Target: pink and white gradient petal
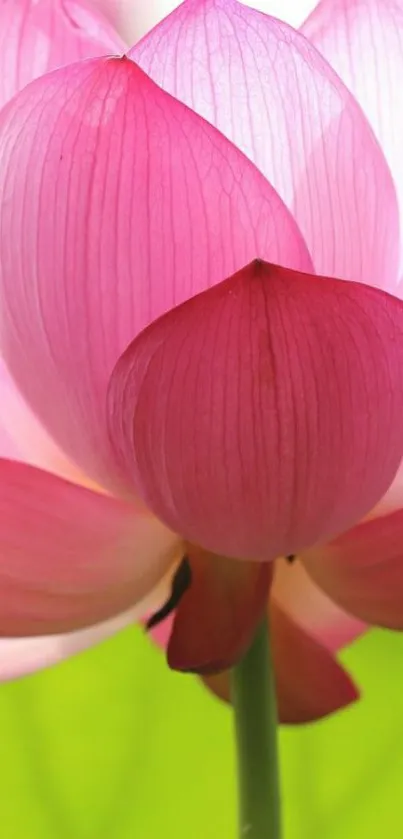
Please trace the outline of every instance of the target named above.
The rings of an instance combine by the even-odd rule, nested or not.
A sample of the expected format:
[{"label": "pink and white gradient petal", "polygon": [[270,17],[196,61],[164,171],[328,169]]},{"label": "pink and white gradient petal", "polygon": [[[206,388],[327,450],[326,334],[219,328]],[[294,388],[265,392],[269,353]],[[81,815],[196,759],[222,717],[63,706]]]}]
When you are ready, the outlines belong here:
[{"label": "pink and white gradient petal", "polygon": [[336,652],[352,642],[366,631],[367,625],[343,610],[332,601],[310,578],[301,561],[297,560],[291,564],[281,559],[276,565],[274,582],[271,597],[290,618],[307,633],[332,652]]},{"label": "pink and white gradient petal", "polygon": [[94,492],[22,463],[0,459],[0,636],[37,636],[74,631],[106,620],[133,607],[149,595],[169,571],[181,552],[180,540],[157,520],[127,503]]},{"label": "pink and white gradient petal", "polygon": [[403,509],[364,521],[351,530],[324,546],[309,550],[303,556],[305,568],[315,581],[334,601],[351,614],[367,623],[397,630],[403,630]]},{"label": "pink and white gradient petal", "polygon": [[0,638],[0,682],[17,679],[54,665],[83,651],[102,642],[144,618],[147,614],[157,611],[169,597],[171,586],[170,582],[171,574],[168,574],[151,593],[134,608],[103,623],[85,629],[59,635],[25,638]]},{"label": "pink and white gradient petal", "polygon": [[389,169],[364,114],[337,74],[314,47],[300,34],[286,24],[231,0],[187,0],[128,53],[157,83],[210,121],[243,151],[272,183],[294,215],[306,241],[317,273],[365,282],[390,290],[397,286],[399,258],[399,223],[396,194]]},{"label": "pink and white gradient petal", "polygon": [[397,189],[401,215],[403,211],[403,158],[401,150],[403,127],[403,3],[399,0],[321,0],[301,29],[302,33],[316,46],[334,68],[362,107],[378,139],[390,166]]},{"label": "pink and white gradient petal", "polygon": [[81,59],[124,51],[124,45],[117,34],[107,22],[97,11],[95,2],[92,10],[85,0],[12,0],[0,3],[0,107],[32,80],[55,68]]}]

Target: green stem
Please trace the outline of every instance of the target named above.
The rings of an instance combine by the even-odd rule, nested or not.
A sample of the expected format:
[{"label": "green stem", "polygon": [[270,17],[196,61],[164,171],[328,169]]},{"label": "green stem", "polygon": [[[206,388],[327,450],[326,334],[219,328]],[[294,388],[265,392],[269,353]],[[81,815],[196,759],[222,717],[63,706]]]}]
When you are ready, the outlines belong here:
[{"label": "green stem", "polygon": [[236,738],[238,758],[238,771],[240,802],[240,818],[239,835],[240,839],[281,839],[281,824],[277,737],[277,715],[274,676],[269,639],[268,621],[265,621],[259,628],[248,652],[232,672],[231,690],[235,719]]}]

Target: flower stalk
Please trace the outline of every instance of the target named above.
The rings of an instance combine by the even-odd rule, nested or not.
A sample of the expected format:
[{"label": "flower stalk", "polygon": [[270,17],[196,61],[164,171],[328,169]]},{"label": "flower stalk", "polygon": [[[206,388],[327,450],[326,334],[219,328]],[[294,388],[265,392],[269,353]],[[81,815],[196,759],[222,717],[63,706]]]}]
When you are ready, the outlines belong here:
[{"label": "flower stalk", "polygon": [[239,814],[239,839],[281,839],[281,817],[277,733],[277,713],[274,674],[270,646],[268,621],[266,619],[259,627],[251,646],[241,661],[232,671],[231,682],[232,701],[234,710],[237,753],[238,758]]}]

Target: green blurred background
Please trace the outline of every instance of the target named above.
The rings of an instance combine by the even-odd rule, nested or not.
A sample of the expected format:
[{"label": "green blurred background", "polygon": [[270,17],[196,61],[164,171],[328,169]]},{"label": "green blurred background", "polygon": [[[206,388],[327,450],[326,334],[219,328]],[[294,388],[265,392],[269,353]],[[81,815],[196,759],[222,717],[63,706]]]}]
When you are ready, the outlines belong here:
[{"label": "green blurred background", "polygon": [[[193,678],[169,672],[163,658],[139,629],[134,627],[102,645],[42,674],[0,687],[1,788],[0,799],[1,835],[7,839],[133,839],[236,839],[235,780],[231,714]],[[364,699],[351,709],[317,725],[281,731],[281,748],[286,839],[377,839],[403,836],[403,637],[384,632],[372,632],[344,652],[343,659],[364,691]]]}]

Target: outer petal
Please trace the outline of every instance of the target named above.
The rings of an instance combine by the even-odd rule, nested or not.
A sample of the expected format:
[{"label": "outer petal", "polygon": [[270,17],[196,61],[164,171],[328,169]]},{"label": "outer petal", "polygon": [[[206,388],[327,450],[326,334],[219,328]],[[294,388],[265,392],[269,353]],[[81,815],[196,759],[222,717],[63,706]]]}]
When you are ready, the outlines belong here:
[{"label": "outer petal", "polygon": [[[297,627],[275,603],[271,605],[271,631],[273,655],[277,686],[277,694],[280,723],[306,723],[319,719],[345,707],[358,699],[358,692],[350,678],[327,650]],[[229,701],[230,696],[229,672],[204,678],[206,683],[221,699]]]},{"label": "outer petal", "polygon": [[303,560],[306,568],[317,584],[347,611],[368,623],[394,629],[403,630],[403,509],[362,523],[324,547],[319,547],[304,554]]},{"label": "outer petal", "polygon": [[11,102],[0,118],[0,291],[4,295],[0,340],[11,370],[28,401],[62,447],[81,467],[99,478],[112,481],[113,464],[107,460],[104,410],[107,382],[118,357],[136,334],[157,316],[201,290],[216,283],[257,254],[270,255],[284,263],[310,270],[310,258],[294,220],[266,180],[221,134],[155,85],[132,61],[112,59],[85,62],[36,81]]},{"label": "outer petal", "polygon": [[86,0],[6,0],[0,4],[0,106],[4,105],[11,97],[32,80],[57,67],[84,58],[122,51],[122,43],[117,34],[95,10],[91,11]]},{"label": "outer petal", "polygon": [[256,261],[226,281],[173,310],[142,333],[120,359],[110,385],[110,434],[122,467],[152,510],[185,538],[217,554],[246,559],[265,560],[298,552],[331,534],[341,532],[367,512],[388,488],[402,458],[401,416],[403,408],[403,302],[371,287],[302,274]]},{"label": "outer petal", "polygon": [[301,29],[306,36],[322,53],[338,73],[357,99],[367,116],[379,140],[392,171],[398,191],[401,213],[403,209],[403,160],[401,150],[403,127],[403,89],[401,84],[403,73],[403,5],[401,0],[322,0]]},{"label": "outer petal", "polygon": [[339,650],[364,633],[368,626],[343,610],[332,601],[311,579],[300,561],[296,561],[292,564],[280,560],[276,565],[275,577],[272,592],[272,598],[294,623],[304,629],[306,633],[314,638],[331,652]]},{"label": "outer petal", "polygon": [[0,636],[40,635],[71,631],[109,618],[142,600],[168,571],[176,555],[178,539],[151,516],[136,511],[133,506],[71,484],[54,476],[20,463],[0,460]]},{"label": "outer petal", "polygon": [[0,682],[16,679],[53,665],[109,638],[145,616],[149,611],[158,609],[168,596],[170,588],[170,573],[162,581],[145,599],[139,602],[135,608],[101,624],[82,630],[62,635],[30,638],[0,639]]},{"label": "outer petal", "polygon": [[397,202],[389,169],[360,108],[331,67],[303,37],[288,26],[231,0],[187,0],[129,53],[161,86],[189,105],[215,125],[251,158],[273,184],[297,219],[319,273],[367,282],[389,289],[396,286],[399,254]]}]

